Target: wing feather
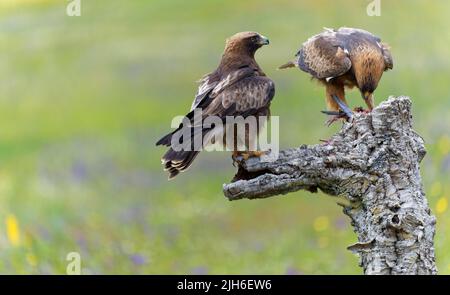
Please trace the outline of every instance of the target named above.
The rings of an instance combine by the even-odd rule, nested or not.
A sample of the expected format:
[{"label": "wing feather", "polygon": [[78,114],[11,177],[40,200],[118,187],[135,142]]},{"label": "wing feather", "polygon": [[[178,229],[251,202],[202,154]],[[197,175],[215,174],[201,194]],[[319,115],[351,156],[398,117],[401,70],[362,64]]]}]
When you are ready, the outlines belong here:
[{"label": "wing feather", "polygon": [[223,120],[228,116],[246,116],[256,114],[259,109],[270,106],[270,102],[274,95],[274,83],[269,78],[262,76],[258,76],[256,69],[249,67],[242,67],[226,76],[226,78],[218,82],[215,87],[211,89],[205,94],[201,100],[196,103],[196,107],[185,116],[191,121],[188,127],[181,124],[175,131],[161,139],[157,144],[161,144],[169,146],[173,135],[184,130],[183,128],[187,128],[191,129],[192,136],[198,136],[199,132],[208,132],[208,130],[204,130],[195,125],[195,108],[200,108],[202,111],[202,121],[209,116],[217,116]]},{"label": "wing feather", "polygon": [[307,40],[297,54],[299,68],[304,71],[309,73],[316,78],[321,79],[337,77],[347,72],[351,67],[352,63],[348,55],[348,51],[345,47],[345,44],[338,39],[335,31],[327,30],[324,32],[314,36]]},{"label": "wing feather", "polygon": [[207,75],[205,75],[200,81],[199,79],[200,84],[197,93],[191,106],[191,111],[198,107],[201,101],[205,99],[205,98],[211,91],[215,87],[216,87],[219,82],[219,81],[216,76],[216,73],[211,73]]},{"label": "wing feather", "polygon": [[[215,140],[214,134],[224,134],[224,128],[213,128],[212,126],[204,127],[194,126],[195,118],[195,109],[198,108],[202,109],[202,121],[209,116],[217,116],[224,121],[227,116],[236,116],[240,115],[244,117],[254,114],[256,115],[259,110],[263,109],[267,111],[274,94],[274,83],[269,79],[263,76],[259,76],[258,69],[247,67],[242,67],[237,70],[232,72],[223,79],[211,80],[211,75],[203,79],[196,97],[192,105],[192,109],[186,116],[191,122],[184,127],[182,123],[175,131],[167,135],[157,142],[157,145],[165,145],[171,147],[162,158],[162,160],[165,170],[169,171],[169,178],[172,178],[181,172],[189,168],[199,152],[196,148],[196,139],[202,139],[201,144],[207,145]],[[176,151],[171,146],[173,135],[177,139],[179,143],[192,148],[189,150]],[[179,135],[186,134],[185,131],[189,132],[190,138],[179,137]]]},{"label": "wing feather", "polygon": [[[241,116],[247,116],[256,114],[258,109],[269,107],[270,103],[273,98],[275,89],[273,81],[267,77],[259,76],[249,76],[237,82],[226,89],[222,90],[213,103],[208,108],[204,109],[204,116],[216,115],[224,119],[224,115]],[[234,110],[230,113],[230,109]]]},{"label": "wing feather", "polygon": [[296,56],[297,58],[296,63],[300,69],[311,74],[314,78],[331,80],[330,79],[344,74],[352,67],[351,56],[352,52],[364,50],[378,50],[383,56],[386,65],[386,69],[393,69],[393,60],[388,45],[381,42],[380,38],[365,30],[343,27],[336,30],[326,28],[325,31],[308,39],[302,46]]},{"label": "wing feather", "polygon": [[191,107],[191,111],[198,107],[204,108],[205,102],[214,98],[225,89],[231,86],[235,83],[244,78],[255,75],[255,70],[248,66],[244,66],[237,70],[230,73],[223,79],[217,79],[217,73],[213,73],[206,76],[200,81],[201,83],[199,87],[198,92]]}]

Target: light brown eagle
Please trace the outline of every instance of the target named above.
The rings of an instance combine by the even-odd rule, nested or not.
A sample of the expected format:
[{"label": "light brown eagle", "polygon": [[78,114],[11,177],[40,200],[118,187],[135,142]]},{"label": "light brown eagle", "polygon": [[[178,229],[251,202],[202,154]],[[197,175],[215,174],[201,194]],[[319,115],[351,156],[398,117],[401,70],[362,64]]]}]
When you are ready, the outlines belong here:
[{"label": "light brown eagle", "polygon": [[[264,45],[269,44],[269,39],[255,32],[242,32],[234,35],[226,40],[226,46],[219,65],[216,70],[202,78],[190,111],[186,116],[192,124],[182,124],[174,131],[161,138],[156,145],[163,145],[170,148],[162,158],[162,162],[169,175],[169,180],[188,168],[200,151],[190,147],[180,150],[174,150],[172,139],[178,138],[181,132],[185,132],[187,128],[191,136],[185,140],[193,142],[195,137],[202,137],[203,147],[213,144],[218,132],[223,137],[223,141],[226,146],[226,133],[234,131],[235,127],[226,125],[220,130],[210,128],[194,126],[194,110],[202,110],[202,122],[210,116],[217,116],[225,121],[225,116],[241,116],[245,118],[249,116],[269,116],[269,107],[275,91],[273,81],[267,77],[255,60],[254,56],[256,51]],[[255,140],[259,129],[259,125],[255,134],[249,134],[247,128],[243,139],[234,137],[233,160],[238,156],[237,143],[244,143],[247,150],[246,156],[258,156],[262,153],[249,150],[249,141]]]},{"label": "light brown eagle", "polygon": [[362,96],[370,111],[374,108],[373,93],[378,85],[384,71],[393,68],[393,60],[387,43],[381,43],[381,39],[364,30],[344,27],[337,30],[325,28],[323,32],[308,39],[297,53],[295,59],[280,67],[280,69],[297,67],[306,72],[326,86],[326,100],[328,111],[324,113],[335,116],[328,120],[330,124],[338,118],[344,116],[351,117],[351,111],[347,106],[344,89],[356,86],[360,91]]}]

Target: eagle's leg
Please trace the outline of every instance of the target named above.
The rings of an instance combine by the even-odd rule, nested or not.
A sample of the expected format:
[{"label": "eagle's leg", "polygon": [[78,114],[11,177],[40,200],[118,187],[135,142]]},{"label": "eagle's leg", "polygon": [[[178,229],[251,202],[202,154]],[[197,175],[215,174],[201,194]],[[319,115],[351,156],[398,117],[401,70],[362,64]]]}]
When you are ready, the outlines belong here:
[{"label": "eagle's leg", "polygon": [[370,95],[367,95],[364,99],[365,102],[368,107],[369,112],[371,112],[373,110],[374,106],[374,101],[373,94],[368,94]]},{"label": "eagle's leg", "polygon": [[341,119],[351,119],[353,114],[347,105],[346,99],[345,98],[344,85],[341,84],[327,83],[326,88],[326,99],[327,107],[328,111],[322,111],[322,112],[331,116],[326,122],[329,127],[333,123]]},{"label": "eagle's leg", "polygon": [[236,150],[232,153],[233,166],[236,167],[236,165],[239,161],[240,152]]},{"label": "eagle's leg", "polygon": [[266,154],[270,153],[270,149],[269,151],[234,151],[232,156],[233,160],[233,164],[236,168],[236,164],[237,164],[238,170],[232,180],[232,182],[235,182],[239,180],[246,180],[254,178],[263,174],[267,172],[265,171],[248,172],[243,166],[243,162],[253,157],[258,157],[258,158]]},{"label": "eagle's leg", "polygon": [[240,155],[244,160],[248,160],[250,158],[254,157],[258,157],[258,158],[269,153],[271,151],[243,151],[245,152],[241,152]]},{"label": "eagle's leg", "polygon": [[238,150],[238,148],[236,145],[236,149],[233,153],[233,160],[238,159],[248,160],[249,158],[256,157],[260,157],[269,153],[271,151],[263,151],[257,150],[257,140],[259,132],[262,126],[259,126],[259,122],[257,122],[256,130],[250,131],[249,125],[245,127],[245,132],[244,136],[237,136],[236,139],[240,143],[244,150]]},{"label": "eagle's leg", "polygon": [[257,157],[257,158],[261,157],[270,153],[270,149],[269,151],[233,151],[232,155],[233,165],[235,167],[236,167],[236,163],[239,167],[239,163],[242,161],[245,161],[249,159],[250,158]]}]

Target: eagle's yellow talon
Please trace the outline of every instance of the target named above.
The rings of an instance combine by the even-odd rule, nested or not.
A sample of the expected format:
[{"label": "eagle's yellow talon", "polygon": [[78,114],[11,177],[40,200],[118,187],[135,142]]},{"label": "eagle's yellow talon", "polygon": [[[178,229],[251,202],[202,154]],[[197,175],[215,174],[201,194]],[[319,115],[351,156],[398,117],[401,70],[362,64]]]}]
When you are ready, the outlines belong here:
[{"label": "eagle's yellow talon", "polygon": [[242,158],[245,160],[247,160],[251,157],[250,152],[243,152],[245,153],[241,153]]},{"label": "eagle's yellow talon", "polygon": [[252,156],[255,157],[260,157],[267,154],[267,152],[265,151],[254,151],[253,153],[252,151]]},{"label": "eagle's yellow talon", "polygon": [[246,152],[238,151],[234,151],[232,155],[233,163],[234,164],[240,161],[246,161],[251,158],[253,157],[257,157],[258,158],[269,153],[269,151],[244,151]]}]

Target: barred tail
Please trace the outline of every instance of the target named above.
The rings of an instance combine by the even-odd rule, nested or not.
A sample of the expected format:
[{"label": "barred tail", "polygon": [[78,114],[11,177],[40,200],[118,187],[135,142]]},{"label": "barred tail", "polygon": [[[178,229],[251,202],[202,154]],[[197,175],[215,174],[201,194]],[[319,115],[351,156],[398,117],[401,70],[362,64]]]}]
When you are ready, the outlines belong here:
[{"label": "barred tail", "polygon": [[171,147],[163,157],[162,160],[164,166],[164,170],[169,171],[169,179],[171,179],[178,175],[179,173],[188,169],[200,151],[174,151]]}]

